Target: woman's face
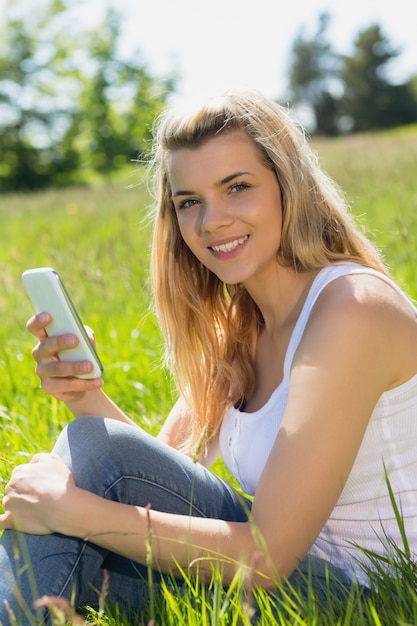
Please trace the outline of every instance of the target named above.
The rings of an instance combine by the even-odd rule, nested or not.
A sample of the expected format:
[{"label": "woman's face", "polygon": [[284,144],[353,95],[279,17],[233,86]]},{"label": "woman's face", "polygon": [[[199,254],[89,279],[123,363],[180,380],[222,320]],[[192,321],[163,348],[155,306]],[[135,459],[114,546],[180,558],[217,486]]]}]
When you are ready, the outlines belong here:
[{"label": "woman's face", "polygon": [[276,256],[280,245],[282,225],[282,211],[281,192],[275,173],[264,164],[254,143],[244,131],[237,131],[210,139],[200,147],[193,149],[181,149],[172,153],[168,160],[168,174],[179,227],[184,241],[197,258],[222,281],[229,284],[243,283],[249,286],[251,282],[267,278],[270,271],[276,272],[277,266]]}]

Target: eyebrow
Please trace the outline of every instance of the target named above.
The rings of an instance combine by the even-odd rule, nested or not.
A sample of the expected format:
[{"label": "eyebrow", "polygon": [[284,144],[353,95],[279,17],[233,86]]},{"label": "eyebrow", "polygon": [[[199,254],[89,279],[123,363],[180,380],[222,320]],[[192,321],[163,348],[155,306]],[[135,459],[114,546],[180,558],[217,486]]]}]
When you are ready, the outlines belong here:
[{"label": "eyebrow", "polygon": [[[245,171],[239,171],[225,177],[215,184],[216,189],[217,188],[221,187],[231,181],[243,175],[252,175],[251,172]],[[173,197],[192,195],[196,192],[190,190],[177,190],[173,195]]]}]

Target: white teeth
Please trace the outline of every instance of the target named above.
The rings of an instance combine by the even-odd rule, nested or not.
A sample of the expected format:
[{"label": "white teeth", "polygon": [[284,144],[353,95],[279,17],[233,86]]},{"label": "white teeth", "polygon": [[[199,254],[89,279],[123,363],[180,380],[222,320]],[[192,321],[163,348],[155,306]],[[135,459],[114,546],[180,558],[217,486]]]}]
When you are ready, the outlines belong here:
[{"label": "white teeth", "polygon": [[229,242],[226,244],[224,244],[216,246],[212,246],[212,249],[217,252],[229,252],[236,248],[238,246],[244,243],[248,239],[248,235],[246,235],[246,236],[236,240]]}]

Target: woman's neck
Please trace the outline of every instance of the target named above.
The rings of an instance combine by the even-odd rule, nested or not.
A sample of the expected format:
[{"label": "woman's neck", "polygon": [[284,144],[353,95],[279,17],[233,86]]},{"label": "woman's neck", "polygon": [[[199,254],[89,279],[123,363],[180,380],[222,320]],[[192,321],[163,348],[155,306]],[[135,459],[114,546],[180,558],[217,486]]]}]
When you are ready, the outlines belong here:
[{"label": "woman's neck", "polygon": [[278,266],[277,271],[274,276],[270,277],[268,281],[260,282],[254,285],[244,285],[259,308],[262,314],[265,323],[264,332],[268,335],[272,336],[285,326],[294,322],[298,317],[301,311],[311,286],[318,271],[304,272],[297,272],[290,268],[285,268]]}]

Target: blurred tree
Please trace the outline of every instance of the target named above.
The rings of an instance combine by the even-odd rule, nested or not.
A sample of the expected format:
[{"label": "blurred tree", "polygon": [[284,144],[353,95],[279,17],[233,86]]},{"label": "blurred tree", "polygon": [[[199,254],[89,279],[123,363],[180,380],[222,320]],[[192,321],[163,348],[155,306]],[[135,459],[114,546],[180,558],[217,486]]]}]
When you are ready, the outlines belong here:
[{"label": "blurred tree", "polygon": [[417,73],[413,75],[412,75],[409,80],[407,84],[409,87],[414,97],[416,102],[417,102]]},{"label": "blurred tree", "polygon": [[6,0],[6,15],[0,31],[0,191],[35,189],[53,184],[62,185],[89,180],[92,171],[107,172],[141,153],[150,135],[150,123],[163,107],[168,95],[174,88],[174,80],[159,81],[151,76],[145,65],[133,60],[119,59],[120,15],[110,10],[102,24],[93,31],[83,30],[71,11],[77,8],[77,0],[39,0],[34,11],[27,11],[26,0]]},{"label": "blurred tree", "polygon": [[289,99],[294,108],[306,107],[312,112],[313,120],[311,131],[319,134],[332,135],[342,132],[355,132],[386,128],[417,122],[417,97],[414,79],[402,84],[391,84],[387,78],[386,65],[400,53],[392,48],[378,25],[374,25],[359,33],[354,42],[355,48],[352,56],[342,56],[334,52],[327,40],[326,33],[330,20],[329,14],[325,13],[320,16],[317,33],[310,39],[305,37],[301,30],[293,45],[291,62],[289,72]]},{"label": "blurred tree", "polygon": [[73,150],[82,155],[82,167],[99,172],[108,172],[140,156],[150,139],[152,122],[157,114],[164,108],[167,95],[175,88],[173,79],[159,81],[152,77],[144,64],[138,62],[139,54],[134,62],[118,58],[117,50],[120,34],[121,18],[117,12],[111,9],[107,13],[104,21],[93,31],[85,34],[82,47],[86,54],[86,59],[78,110],[72,118],[72,122],[65,135],[63,142],[67,150]]},{"label": "blurred tree", "polygon": [[[62,1],[55,0],[46,7],[40,4],[36,11],[19,14],[15,2],[7,0],[6,7],[6,19],[1,29],[0,36],[0,190],[35,188],[47,184],[53,175],[55,168],[62,165],[63,156],[57,154],[49,139],[57,133],[63,119],[68,113],[65,98],[66,89],[63,84],[64,78],[58,83],[54,69],[56,28],[56,18],[63,9]],[[71,52],[68,48],[65,52],[68,56]]]},{"label": "blurred tree", "polygon": [[312,110],[314,121],[314,132],[329,135],[338,133],[338,116],[337,99],[333,93],[340,66],[340,57],[333,50],[326,37],[326,33],[330,20],[330,14],[322,13],[319,17],[319,23],[317,31],[312,38],[306,38],[302,28],[293,43],[289,75],[289,99],[295,107],[305,106]]},{"label": "blurred tree", "polygon": [[341,74],[344,85],[344,94],[340,101],[340,113],[347,120],[352,132],[356,132],[393,127],[398,125],[411,123],[417,121],[417,100],[412,88],[411,82],[397,85],[390,84],[386,74],[386,66],[390,61],[398,56],[399,52],[391,48],[390,44],[378,25],[373,25],[359,33],[355,41],[355,48],[352,56],[345,56]]}]

